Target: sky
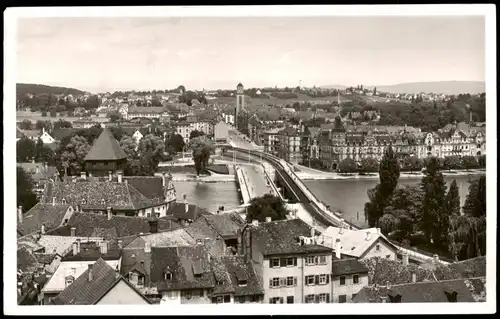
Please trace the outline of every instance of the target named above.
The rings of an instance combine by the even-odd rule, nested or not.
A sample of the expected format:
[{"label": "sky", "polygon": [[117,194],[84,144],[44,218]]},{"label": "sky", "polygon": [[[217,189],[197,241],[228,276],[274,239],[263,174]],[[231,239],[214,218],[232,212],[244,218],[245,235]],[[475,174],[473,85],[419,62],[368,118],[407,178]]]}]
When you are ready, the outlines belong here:
[{"label": "sky", "polygon": [[17,82],[64,86],[95,92],[122,90],[137,90],[170,89],[183,85],[188,89],[233,89],[239,81],[246,87],[294,87],[300,84],[307,87],[327,85],[387,85],[411,82],[446,81],[485,81],[485,18],[478,16],[402,17],[366,17],[195,17],[179,18],[175,17],[105,18],[24,18],[18,20],[17,49]]}]

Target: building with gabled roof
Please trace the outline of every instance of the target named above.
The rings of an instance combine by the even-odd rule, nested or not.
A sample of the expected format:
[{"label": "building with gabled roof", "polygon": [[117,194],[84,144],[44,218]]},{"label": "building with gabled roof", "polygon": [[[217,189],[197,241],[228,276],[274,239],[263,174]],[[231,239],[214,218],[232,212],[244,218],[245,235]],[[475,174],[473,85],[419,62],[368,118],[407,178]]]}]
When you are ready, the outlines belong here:
[{"label": "building with gabled roof", "polygon": [[361,289],[369,284],[369,275],[368,277],[369,270],[366,266],[355,258],[339,259],[334,258],[332,262],[332,298],[331,302],[336,303],[342,303],[351,302],[352,300]]},{"label": "building with gabled roof", "polygon": [[110,171],[115,173],[120,170],[123,171],[127,161],[127,155],[120,146],[118,142],[106,128],[104,128],[101,134],[94,142],[84,159],[86,171],[96,176],[107,175]]},{"label": "building with gabled roof", "polygon": [[18,220],[17,231],[19,236],[25,236],[40,231],[42,234],[53,229],[63,225],[68,221],[74,211],[73,207],[68,204],[53,204],[41,203],[39,202],[23,215],[22,211],[18,211]]},{"label": "building with gabled roof", "polygon": [[107,263],[102,259],[98,259],[95,263],[89,264],[87,269],[67,287],[53,299],[51,304],[58,305],[84,305],[107,304],[113,305],[120,304],[134,304],[138,305],[151,303],[147,299],[121,276]]}]

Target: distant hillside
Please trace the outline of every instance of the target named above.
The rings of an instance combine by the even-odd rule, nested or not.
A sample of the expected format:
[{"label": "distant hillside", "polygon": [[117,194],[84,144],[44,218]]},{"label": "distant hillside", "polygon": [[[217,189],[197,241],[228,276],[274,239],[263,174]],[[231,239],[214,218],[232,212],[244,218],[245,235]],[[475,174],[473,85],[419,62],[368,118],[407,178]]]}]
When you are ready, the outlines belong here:
[{"label": "distant hillside", "polygon": [[325,86],[320,86],[320,88],[327,89],[338,89],[343,90],[347,88],[347,86],[343,85],[323,85]]},{"label": "distant hillside", "polygon": [[51,86],[45,85],[36,84],[16,83],[16,95],[20,95],[28,93],[35,94],[41,94],[46,93],[58,95],[59,94],[64,94],[81,95],[85,94],[85,92],[77,89],[71,88]]},{"label": "distant hillside", "polygon": [[477,81],[441,81],[439,82],[423,82],[405,83],[393,85],[386,85],[376,86],[378,92],[403,93],[411,93],[411,94],[424,92],[425,93],[452,94],[464,94],[468,93],[472,94],[485,92],[485,83]]}]

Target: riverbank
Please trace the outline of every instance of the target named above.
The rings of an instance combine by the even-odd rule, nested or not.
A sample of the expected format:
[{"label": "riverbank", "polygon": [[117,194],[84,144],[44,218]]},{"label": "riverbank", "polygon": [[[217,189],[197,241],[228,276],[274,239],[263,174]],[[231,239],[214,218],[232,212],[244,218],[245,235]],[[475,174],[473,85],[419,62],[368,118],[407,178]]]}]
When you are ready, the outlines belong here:
[{"label": "riverbank", "polygon": [[[315,173],[299,171],[295,174],[302,180],[364,180],[379,179],[379,173],[371,173],[363,175],[356,174],[351,174],[331,173],[327,172],[321,173]],[[470,171],[461,170],[441,171],[443,174],[443,176],[475,176],[487,174],[485,169],[477,169],[475,170],[468,170]],[[406,178],[422,178],[425,174],[418,172],[413,173],[407,172],[401,172],[399,177],[403,179]]]}]

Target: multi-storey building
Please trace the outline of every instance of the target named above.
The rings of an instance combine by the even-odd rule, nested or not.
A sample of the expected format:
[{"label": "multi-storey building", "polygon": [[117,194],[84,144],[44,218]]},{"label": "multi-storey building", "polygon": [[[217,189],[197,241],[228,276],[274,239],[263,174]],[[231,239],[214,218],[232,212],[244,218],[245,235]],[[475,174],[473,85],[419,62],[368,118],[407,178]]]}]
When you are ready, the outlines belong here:
[{"label": "multi-storey building", "polygon": [[264,303],[311,303],[330,302],[332,290],[331,286],[332,252],[331,242],[326,243],[318,237],[319,233],[300,219],[291,219],[291,220],[259,222],[255,221],[243,229],[241,240],[241,253],[247,257],[256,267],[257,274],[262,280],[264,288]]},{"label": "multi-storey building", "polygon": [[264,152],[274,155],[278,156],[278,132],[282,129],[278,128],[274,128],[276,129],[271,129],[264,132],[263,135]]},{"label": "multi-storey building", "polygon": [[303,135],[301,131],[297,129],[291,127],[287,127],[287,128],[280,130],[277,135],[277,152],[279,157],[289,162],[296,163],[302,163],[302,153],[301,136]]}]

